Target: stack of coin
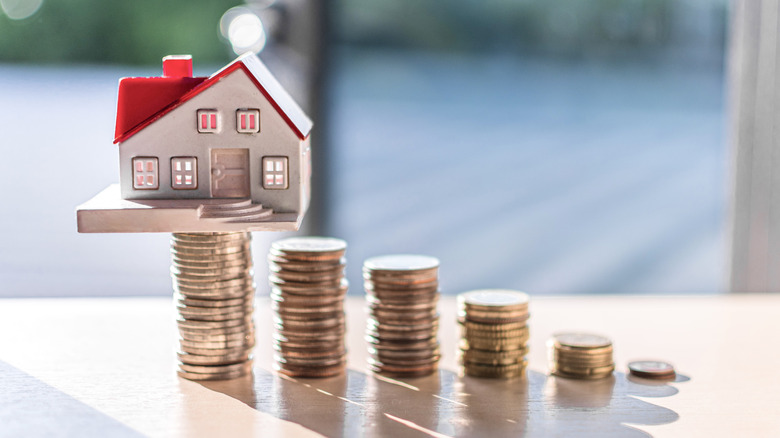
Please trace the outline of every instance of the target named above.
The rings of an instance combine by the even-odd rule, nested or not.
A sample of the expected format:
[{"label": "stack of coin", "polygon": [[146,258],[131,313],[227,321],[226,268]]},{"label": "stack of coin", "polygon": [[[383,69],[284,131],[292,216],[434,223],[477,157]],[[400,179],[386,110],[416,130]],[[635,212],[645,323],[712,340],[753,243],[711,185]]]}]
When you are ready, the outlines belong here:
[{"label": "stack of coin", "polygon": [[654,360],[642,360],[638,361],[633,361],[628,364],[630,375],[647,379],[664,380],[674,380],[676,377],[676,373],[673,365],[666,362]]},{"label": "stack of coin", "polygon": [[585,333],[575,333],[571,332],[554,334],[552,338],[548,341],[549,355],[551,373],[557,376],[578,379],[600,379],[612,375],[615,367],[613,360],[613,349],[611,340],[603,336]]},{"label": "stack of coin", "polygon": [[477,377],[510,378],[524,375],[527,364],[526,355],[528,351],[529,330],[527,325],[529,297],[526,293],[510,290],[488,289],[467,292],[458,295],[458,319],[461,326],[462,336],[460,347],[460,361],[466,375]]},{"label": "stack of coin", "polygon": [[175,299],[178,311],[179,351],[178,375],[191,380],[221,380],[239,377],[251,372],[254,341],[253,309],[255,290],[253,281],[251,247],[251,234],[244,232],[226,233],[174,233],[171,242],[172,264],[171,269]]},{"label": "stack of coin", "polygon": [[417,255],[390,255],[366,259],[363,266],[364,285],[367,296],[369,314],[366,337],[369,344],[369,367],[372,371],[389,376],[404,377],[425,376],[437,370],[440,357],[437,335],[439,318],[437,307],[439,293],[438,282],[439,260],[433,257]]},{"label": "stack of coin", "polygon": [[294,237],[273,242],[269,254],[269,280],[271,287],[271,300],[275,325],[274,342],[276,369],[285,375],[301,377],[326,377],[343,373],[346,363],[344,298],[349,285],[344,276],[346,242],[340,239],[321,237]]}]

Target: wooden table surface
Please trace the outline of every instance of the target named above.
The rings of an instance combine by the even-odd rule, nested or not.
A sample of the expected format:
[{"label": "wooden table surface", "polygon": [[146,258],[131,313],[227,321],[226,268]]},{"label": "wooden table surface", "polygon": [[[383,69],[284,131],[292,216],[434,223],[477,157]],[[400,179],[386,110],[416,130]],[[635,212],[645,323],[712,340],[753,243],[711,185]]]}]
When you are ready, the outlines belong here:
[{"label": "wooden table surface", "polygon": [[[365,367],[366,353],[362,333],[365,321],[362,298],[347,299],[349,368],[345,376],[326,379],[285,379],[272,372],[270,308],[266,299],[257,300],[257,345],[253,377],[205,384],[179,379],[175,373],[175,312],[170,299],[0,299],[0,437],[11,436],[391,436],[628,436],[780,436],[780,294],[683,297],[590,296],[533,298],[532,302],[530,367],[526,378],[500,382],[459,376],[456,355],[458,334],[453,297],[441,298],[442,369],[433,376],[402,381],[374,376]],[[613,338],[617,370],[613,378],[591,382],[548,377],[544,342],[553,332],[571,329],[603,333]],[[639,358],[656,358],[673,362],[680,374],[675,382],[661,383],[626,377],[626,362]]]}]

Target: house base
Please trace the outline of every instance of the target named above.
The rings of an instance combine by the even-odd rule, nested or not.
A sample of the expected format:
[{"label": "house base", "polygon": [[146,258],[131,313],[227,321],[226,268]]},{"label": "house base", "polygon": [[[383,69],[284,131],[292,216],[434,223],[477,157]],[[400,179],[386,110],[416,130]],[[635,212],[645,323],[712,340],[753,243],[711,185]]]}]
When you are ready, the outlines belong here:
[{"label": "house base", "polygon": [[295,231],[299,229],[304,214],[286,213],[276,213],[256,204],[250,204],[246,200],[226,199],[128,200],[122,199],[119,184],[113,184],[76,209],[78,231],[82,233],[172,232]]}]

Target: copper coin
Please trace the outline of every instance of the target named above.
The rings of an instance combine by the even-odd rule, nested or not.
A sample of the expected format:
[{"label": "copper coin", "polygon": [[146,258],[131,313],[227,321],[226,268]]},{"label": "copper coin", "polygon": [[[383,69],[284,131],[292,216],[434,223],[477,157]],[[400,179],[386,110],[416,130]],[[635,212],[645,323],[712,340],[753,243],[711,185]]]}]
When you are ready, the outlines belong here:
[{"label": "copper coin", "polygon": [[191,365],[224,365],[237,363],[246,361],[251,358],[251,352],[247,351],[243,351],[233,355],[227,356],[205,356],[179,352],[177,355],[179,361]]},{"label": "copper coin", "polygon": [[527,361],[523,361],[523,362],[516,364],[502,366],[498,365],[470,364],[464,364],[463,367],[465,374],[472,377],[493,378],[502,378],[506,379],[520,377],[524,375],[527,367]]},{"label": "copper coin", "polygon": [[367,292],[372,292],[376,295],[384,294],[387,295],[401,295],[405,294],[409,295],[430,293],[437,292],[439,288],[439,284],[438,281],[416,285],[398,285],[378,283],[371,280],[365,280],[363,284],[364,288]]},{"label": "copper coin", "polygon": [[296,365],[277,362],[274,364],[274,368],[281,373],[295,377],[326,377],[336,375],[342,373],[346,367],[346,361],[343,359],[332,365],[324,366]]},{"label": "copper coin", "polygon": [[438,362],[431,364],[413,367],[407,367],[387,365],[381,365],[381,366],[369,364],[368,368],[373,372],[388,377],[409,378],[426,376],[432,374],[438,370]]},{"label": "copper coin", "polygon": [[345,319],[343,314],[336,317],[321,319],[291,320],[281,318],[277,315],[273,317],[274,321],[275,327],[281,329],[305,330],[314,331],[322,329],[325,330],[329,328],[341,326],[345,325]]}]

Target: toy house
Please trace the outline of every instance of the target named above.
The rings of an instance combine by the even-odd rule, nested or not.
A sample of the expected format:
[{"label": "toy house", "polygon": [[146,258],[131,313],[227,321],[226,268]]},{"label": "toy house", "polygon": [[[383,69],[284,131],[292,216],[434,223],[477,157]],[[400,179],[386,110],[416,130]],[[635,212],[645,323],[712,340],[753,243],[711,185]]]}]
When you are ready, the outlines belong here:
[{"label": "toy house", "polygon": [[159,77],[133,77],[120,79],[114,143],[118,144],[120,177],[119,187],[112,186],[78,209],[79,230],[83,232],[285,230],[297,229],[309,203],[311,166],[309,139],[312,123],[255,54],[244,54],[210,77],[192,77],[192,60],[190,56],[170,56],[163,59],[163,75]]}]

